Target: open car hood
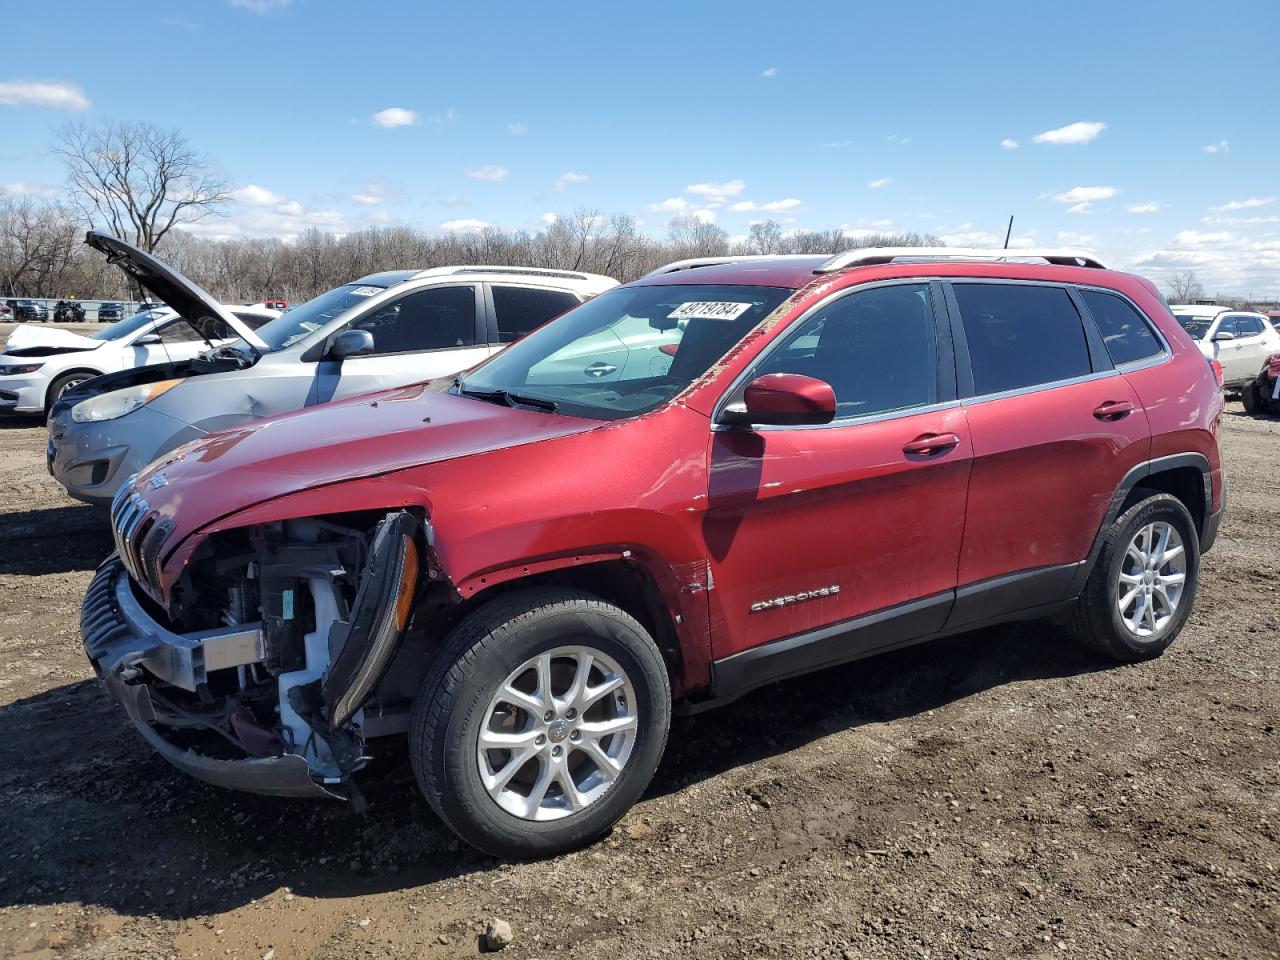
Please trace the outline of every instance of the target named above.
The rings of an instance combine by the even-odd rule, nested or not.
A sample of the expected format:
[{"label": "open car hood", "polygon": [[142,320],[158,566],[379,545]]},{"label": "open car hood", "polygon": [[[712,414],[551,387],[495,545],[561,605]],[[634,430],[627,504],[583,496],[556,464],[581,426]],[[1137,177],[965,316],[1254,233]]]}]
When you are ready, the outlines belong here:
[{"label": "open car hood", "polygon": [[167,304],[186,320],[208,341],[219,339],[215,327],[220,320],[238,336],[261,353],[270,349],[250,328],[228,311],[204,290],[155,257],[132,245],[102,232],[91,230],[86,234],[85,243],[106,255],[108,261],[116,265],[148,291]]},{"label": "open car hood", "polygon": [[26,324],[13,330],[4,346],[3,353],[18,349],[39,348],[57,348],[61,350],[90,350],[98,348],[103,342],[60,329],[36,328]]}]

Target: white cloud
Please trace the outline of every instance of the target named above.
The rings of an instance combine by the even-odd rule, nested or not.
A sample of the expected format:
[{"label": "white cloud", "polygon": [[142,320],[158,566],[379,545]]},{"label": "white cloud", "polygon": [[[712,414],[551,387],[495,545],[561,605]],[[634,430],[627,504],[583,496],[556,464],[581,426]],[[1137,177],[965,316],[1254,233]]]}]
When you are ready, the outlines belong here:
[{"label": "white cloud", "polygon": [[539,218],[539,222],[545,226],[549,226],[555,223],[559,218],[557,214],[552,212],[545,213]]},{"label": "white cloud", "polygon": [[13,197],[22,196],[28,196],[48,199],[58,196],[61,192],[60,188],[51,185],[32,183],[20,181],[10,182],[11,183],[0,184],[0,195]]},{"label": "white cloud", "polygon": [[1224,139],[1217,142],[1206,145],[1201,148],[1202,152],[1210,154],[1225,153],[1230,151],[1230,142]]},{"label": "white cloud", "polygon": [[1154,214],[1160,212],[1162,205],[1158,202],[1151,201],[1147,202],[1129,204],[1126,208],[1128,212],[1135,214]]},{"label": "white cloud", "polygon": [[267,207],[283,203],[287,197],[252,183],[229,191],[231,198],[234,202],[248,206],[261,207]]},{"label": "white cloud", "polygon": [[762,71],[759,75],[761,78],[772,79],[778,75],[778,67],[771,66]]},{"label": "white cloud", "polygon": [[1213,231],[1181,230],[1167,243],[1141,254],[1125,265],[1159,282],[1178,272],[1193,269],[1207,290],[1269,298],[1280,296],[1280,240],[1273,235],[1256,238],[1225,230]]},{"label": "white cloud", "polygon": [[281,9],[290,5],[291,0],[230,0],[231,6],[244,9],[260,14],[266,13],[274,9]]},{"label": "white cloud", "polygon": [[296,201],[288,201],[271,207],[253,206],[233,210],[225,216],[208,218],[192,223],[178,225],[185,232],[218,240],[239,239],[249,237],[272,237],[291,242],[308,229],[316,229],[329,234],[340,235],[350,232],[354,227],[342,212],[335,210],[308,210]]},{"label": "white cloud", "polygon": [[797,212],[803,209],[803,202],[795,198],[787,198],[778,200],[761,203],[753,201],[740,201],[730,206],[730,212],[763,212],[786,213]]},{"label": "white cloud", "polygon": [[1056,145],[1085,144],[1095,140],[1106,128],[1106,124],[1102,122],[1086,122],[1082,121],[1069,124],[1065,126],[1036,134],[1033,139],[1036,143]]},{"label": "white cloud", "polygon": [[745,190],[745,182],[741,179],[734,179],[720,183],[712,182],[690,184],[685,188],[685,192],[697,196],[703,197],[708,204],[718,204],[737,196]]},{"label": "white cloud", "polygon": [[57,81],[10,81],[0,83],[0,105],[29,105],[57,109],[65,109],[80,111],[87,109],[90,105],[90,101],[79,86],[69,83]]},{"label": "white cloud", "polygon": [[305,212],[301,203],[295,200],[280,203],[275,209],[275,213],[288,216],[303,216]]},{"label": "white cloud", "polygon": [[491,182],[500,182],[506,179],[509,175],[509,170],[501,165],[495,164],[489,164],[473,170],[465,172],[467,177],[474,179]]},{"label": "white cloud", "polygon": [[657,213],[682,213],[688,210],[692,205],[688,200],[682,197],[672,197],[657,203],[650,204],[646,207],[649,211]]},{"label": "white cloud", "polygon": [[521,121],[517,121],[507,124],[507,129],[510,134],[514,136],[523,136],[528,132],[528,128],[527,124]]},{"label": "white cloud", "polygon": [[1270,215],[1266,216],[1243,217],[1221,216],[1206,216],[1201,218],[1201,223],[1215,225],[1259,225],[1280,223],[1280,215]]},{"label": "white cloud", "polygon": [[471,218],[449,220],[440,225],[440,229],[451,232],[473,232],[483,230],[491,226],[488,222],[479,219]]},{"label": "white cloud", "polygon": [[373,122],[380,127],[392,128],[415,125],[420,122],[419,116],[415,111],[400,107],[389,107],[372,115]]},{"label": "white cloud", "polygon": [[[1053,195],[1053,199],[1059,203],[1077,205],[1088,204],[1113,198],[1120,192],[1118,188],[1111,186],[1077,186],[1065,192]],[[1070,212],[1084,212],[1073,208]]]},{"label": "white cloud", "polygon": [[367,214],[366,219],[371,222],[382,225],[391,223],[394,219],[390,212],[384,209],[372,210]]},{"label": "white cloud", "polygon": [[1090,202],[1085,201],[1073,205],[1066,210],[1066,213],[1071,214],[1083,214],[1091,212],[1092,205]]},{"label": "white cloud", "polygon": [[1233,200],[1221,205],[1210,208],[1211,210],[1221,212],[1226,212],[1258,208],[1272,204],[1275,200],[1274,195],[1260,198],[1256,197],[1251,197],[1244,200]]},{"label": "white cloud", "polygon": [[568,171],[554,180],[554,187],[558,192],[571,185],[586,182],[591,178],[588,175],[572,171]]},{"label": "white cloud", "polygon": [[825,148],[833,148],[837,149],[850,147],[855,142],[851,139],[846,139],[844,140],[822,142],[819,145]]},{"label": "white cloud", "polygon": [[914,137],[910,136],[906,136],[895,133],[885,137],[885,142],[904,144],[910,143]]},{"label": "white cloud", "polygon": [[866,186],[870,189],[880,189],[890,184],[892,178],[886,177],[871,180]]},{"label": "white cloud", "polygon": [[1009,150],[1018,149],[1019,145],[1018,141],[1012,138],[1007,137],[1000,140],[1000,146],[1004,149]]},{"label": "white cloud", "polygon": [[[948,247],[1004,248],[1005,236],[1004,231],[985,230],[967,222],[952,226],[939,226],[935,233]],[[1036,246],[1036,230],[1010,237],[1009,249],[1023,249]]]},{"label": "white cloud", "polygon": [[351,198],[352,202],[364,206],[377,206],[385,202],[385,195],[384,188],[379,184],[371,184],[366,190],[352,195]]},{"label": "white cloud", "polygon": [[708,224],[715,223],[717,215],[715,210],[708,208],[700,208],[692,211],[690,215],[701,222]]},{"label": "white cloud", "polygon": [[1091,234],[1068,231],[1059,231],[1056,238],[1058,243],[1071,247],[1078,248],[1088,248],[1096,246],[1098,242],[1098,238],[1095,234]]}]

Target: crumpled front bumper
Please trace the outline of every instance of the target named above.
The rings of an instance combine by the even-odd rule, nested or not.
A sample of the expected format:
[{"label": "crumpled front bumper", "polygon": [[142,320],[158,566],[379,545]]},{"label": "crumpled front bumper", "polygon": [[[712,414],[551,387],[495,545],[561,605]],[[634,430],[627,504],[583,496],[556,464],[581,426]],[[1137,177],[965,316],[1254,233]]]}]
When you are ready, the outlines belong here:
[{"label": "crumpled front bumper", "polygon": [[261,794],[294,797],[340,797],[342,793],[315,780],[304,758],[295,754],[264,758],[252,757],[230,760],[209,757],[171,742],[158,720],[147,680],[148,676],[194,692],[210,671],[262,659],[262,632],[254,625],[176,635],[155,621],[136,599],[121,561],[114,554],[97,571],[82,605],[81,630],[86,653],[108,690],[121,704],[143,737],[160,755],[184,773],[214,785]]}]

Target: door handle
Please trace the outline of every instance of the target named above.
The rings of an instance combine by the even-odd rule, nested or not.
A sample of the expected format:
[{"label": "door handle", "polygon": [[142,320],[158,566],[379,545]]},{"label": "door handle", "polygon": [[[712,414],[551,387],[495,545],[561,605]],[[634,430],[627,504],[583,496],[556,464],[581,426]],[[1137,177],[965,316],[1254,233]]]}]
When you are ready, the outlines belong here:
[{"label": "door handle", "polygon": [[1117,421],[1131,414],[1135,409],[1134,404],[1128,401],[1106,401],[1093,410],[1093,417],[1103,421]]},{"label": "door handle", "polygon": [[909,442],[903,446],[903,453],[909,456],[932,457],[950,451],[960,444],[960,437],[952,432],[951,434],[924,434]]}]

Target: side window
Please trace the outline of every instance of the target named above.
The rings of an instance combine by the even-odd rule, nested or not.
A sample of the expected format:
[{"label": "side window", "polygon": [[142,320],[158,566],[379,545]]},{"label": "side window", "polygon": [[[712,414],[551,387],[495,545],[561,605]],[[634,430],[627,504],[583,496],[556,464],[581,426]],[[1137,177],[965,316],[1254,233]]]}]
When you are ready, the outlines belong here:
[{"label": "side window", "polygon": [[475,345],[475,286],[439,286],[411,293],[356,320],[351,328],[368,330],[374,337],[374,354],[403,353]]},{"label": "side window", "polygon": [[162,325],[157,332],[160,339],[163,343],[175,344],[184,342],[199,341],[203,339],[186,319],[178,319],[167,324]]},{"label": "side window", "polygon": [[251,330],[256,330],[273,318],[268,315],[252,312],[237,312],[234,315]]},{"label": "side window", "polygon": [[1092,370],[1082,321],[1067,291],[1060,287],[1011,284],[957,283],[952,287],[959,307],[969,353],[976,395],[990,394],[1064,380],[1089,374]]},{"label": "side window", "polygon": [[1146,359],[1162,354],[1163,349],[1143,318],[1129,302],[1120,297],[1098,291],[1084,290],[1081,294],[1101,333],[1113,363],[1119,365]]},{"label": "side window", "polygon": [[1219,333],[1229,333],[1236,337],[1241,336],[1237,326],[1237,318],[1232,316],[1222,317],[1215,331],[1215,335]]},{"label": "side window", "polygon": [[578,298],[567,292],[532,288],[492,285],[491,289],[495,310],[500,342],[510,343],[530,332],[556,316],[579,304]]},{"label": "side window", "polygon": [[1255,317],[1240,316],[1236,318],[1237,336],[1242,338],[1257,336],[1263,333],[1263,328],[1261,322]]},{"label": "side window", "polygon": [[757,369],[756,374],[797,373],[823,380],[833,387],[837,402],[837,418],[859,417],[927,405],[937,401],[937,368],[934,324],[930,292],[928,284],[899,284],[857,292],[829,304],[793,332]]}]

